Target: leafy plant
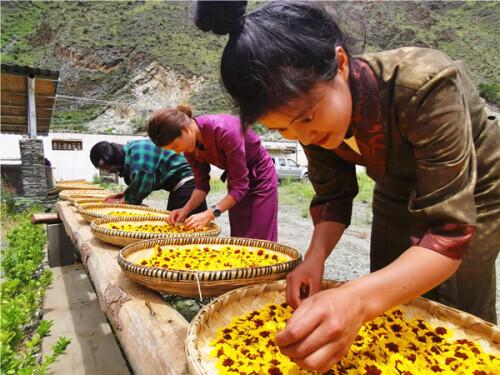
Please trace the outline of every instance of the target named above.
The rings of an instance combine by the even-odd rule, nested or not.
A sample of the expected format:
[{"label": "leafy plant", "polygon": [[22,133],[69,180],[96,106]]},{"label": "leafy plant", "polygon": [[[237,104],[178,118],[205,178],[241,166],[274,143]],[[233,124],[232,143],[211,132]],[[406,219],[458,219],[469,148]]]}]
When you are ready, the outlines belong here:
[{"label": "leafy plant", "polygon": [[479,86],[480,95],[484,98],[489,102],[500,104],[500,83],[480,83]]},{"label": "leafy plant", "polygon": [[49,334],[52,322],[40,320],[40,307],[46,288],[50,285],[52,278],[51,272],[43,267],[44,251],[46,241],[44,228],[30,223],[30,211],[19,214],[5,214],[6,209],[2,205],[2,228],[8,222],[8,226],[14,226],[6,235],[7,244],[2,250],[2,258],[1,265],[2,273],[1,292],[0,296],[2,313],[0,323],[1,359],[1,372],[7,374],[44,374],[48,366],[55,361],[63,353],[70,341],[65,338],[60,338],[57,344],[53,346],[53,353],[38,361],[42,338]]}]

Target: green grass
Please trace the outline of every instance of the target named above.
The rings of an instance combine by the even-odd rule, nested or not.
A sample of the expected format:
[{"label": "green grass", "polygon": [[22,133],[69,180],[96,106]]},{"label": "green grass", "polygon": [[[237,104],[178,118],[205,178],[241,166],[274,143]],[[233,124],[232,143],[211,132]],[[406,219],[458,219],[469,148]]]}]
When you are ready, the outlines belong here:
[{"label": "green grass", "polygon": [[52,131],[56,131],[60,129],[76,131],[77,132],[86,130],[83,124],[94,119],[104,111],[105,106],[101,105],[88,105],[90,106],[85,106],[79,109],[67,111],[55,111],[52,121],[51,126]]},{"label": "green grass", "polygon": [[[303,182],[297,181],[285,180],[281,182],[278,190],[279,194],[279,204],[290,205],[300,208],[301,212],[301,216],[305,218],[309,216],[309,205],[315,193],[311,183],[309,182]],[[370,204],[372,200],[374,183],[364,172],[357,174],[359,191],[354,201]]]},{"label": "green grass", "polygon": [[5,236],[6,244],[2,249],[1,316],[0,326],[1,352],[1,372],[5,374],[44,374],[50,364],[54,363],[70,343],[69,339],[61,337],[53,347],[53,353],[46,356],[39,362],[37,358],[40,352],[42,338],[50,334],[51,321],[37,321],[36,312],[41,306],[43,296],[52,279],[52,274],[50,270],[43,267],[42,263],[45,256],[44,251],[46,240],[44,226],[30,224],[30,211],[19,214],[14,214],[7,211],[6,205],[2,202],[2,228],[10,228]]}]

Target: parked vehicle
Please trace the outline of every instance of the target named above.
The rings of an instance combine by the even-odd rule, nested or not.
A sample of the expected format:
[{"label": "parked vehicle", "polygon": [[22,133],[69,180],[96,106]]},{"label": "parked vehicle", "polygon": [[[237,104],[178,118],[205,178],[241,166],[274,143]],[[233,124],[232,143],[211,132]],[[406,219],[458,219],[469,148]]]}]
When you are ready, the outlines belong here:
[{"label": "parked vehicle", "polygon": [[273,162],[274,162],[278,178],[279,181],[286,179],[307,181],[308,175],[307,168],[302,166],[298,165],[293,159],[284,157],[272,157]]}]

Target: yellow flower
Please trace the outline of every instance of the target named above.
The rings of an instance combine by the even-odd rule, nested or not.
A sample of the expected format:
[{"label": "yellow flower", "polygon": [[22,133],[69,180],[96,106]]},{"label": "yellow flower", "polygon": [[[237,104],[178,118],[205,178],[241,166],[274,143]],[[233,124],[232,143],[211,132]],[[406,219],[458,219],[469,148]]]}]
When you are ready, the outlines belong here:
[{"label": "yellow flower", "polygon": [[134,212],[128,211],[113,211],[106,213],[106,215],[120,217],[124,217],[143,216],[155,216],[154,214],[145,212],[143,213]]},{"label": "yellow flower", "polygon": [[[466,339],[456,340],[452,339],[453,333],[447,328],[440,326],[435,327],[421,319],[407,319],[402,309],[396,308],[381,315],[361,328],[358,335],[346,356],[331,369],[332,374],[366,374],[438,374],[442,375],[461,374],[489,375],[500,374],[500,356],[485,353],[477,343]],[[302,369],[279,351],[275,341],[275,336],[283,327],[293,311],[285,304],[268,304],[260,310],[253,311],[243,316],[234,318],[229,325],[220,329],[211,344],[214,348],[211,353],[212,357],[217,358],[216,366],[220,374],[317,374],[316,372]]]},{"label": "yellow flower", "polygon": [[[202,232],[207,230],[207,226],[197,230],[188,228],[183,225],[172,225],[165,222],[164,224],[153,224],[149,223],[141,224],[130,224],[108,223],[106,226],[111,229],[119,230],[129,232],[140,232],[160,234],[165,233],[185,233]],[[131,215],[121,215],[124,216],[145,216],[141,214],[133,214]],[[107,214],[110,215],[116,212],[112,212]],[[149,214],[144,215],[147,216],[154,216]],[[118,214],[113,216],[119,216]]]},{"label": "yellow flower", "polygon": [[266,266],[289,261],[286,257],[261,248],[257,249],[248,249],[242,246],[227,245],[220,248],[216,248],[205,245],[168,246],[162,247],[155,245],[153,253],[149,258],[141,259],[138,264],[176,270],[190,270],[207,271],[264,266]]}]

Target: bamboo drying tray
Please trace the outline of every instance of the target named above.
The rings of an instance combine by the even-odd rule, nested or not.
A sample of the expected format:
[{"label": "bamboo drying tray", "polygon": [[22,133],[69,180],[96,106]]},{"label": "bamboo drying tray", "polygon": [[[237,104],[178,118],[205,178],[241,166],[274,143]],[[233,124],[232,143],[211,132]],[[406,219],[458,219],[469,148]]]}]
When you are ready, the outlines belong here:
[{"label": "bamboo drying tray", "polygon": [[87,184],[83,183],[79,184],[75,183],[58,183],[57,182],[56,187],[59,191],[66,190],[104,190],[104,188],[98,185],[92,184]]},{"label": "bamboo drying tray", "polygon": [[[144,241],[127,246],[120,251],[118,258],[118,262],[128,277],[149,288],[166,293],[189,297],[199,297],[199,292],[204,297],[218,296],[226,292],[243,286],[272,281],[284,278],[288,272],[292,271],[302,260],[301,254],[293,248],[269,241],[233,237],[229,238],[213,237],[199,237],[195,238],[178,238]],[[272,265],[248,268],[237,268],[213,271],[203,271],[171,270],[139,265],[138,260],[151,255],[155,244],[162,246],[203,245],[211,247],[229,245],[260,248],[287,256],[289,261]]]},{"label": "bamboo drying tray", "polygon": [[120,246],[124,246],[148,239],[162,239],[174,237],[203,237],[218,236],[222,229],[215,223],[209,223],[206,231],[192,232],[151,233],[147,232],[131,232],[120,230],[110,229],[104,225],[111,223],[124,224],[165,224],[165,217],[109,217],[107,218],[99,219],[92,221],[90,226],[94,236],[104,242]]},{"label": "bamboo drying tray", "polygon": [[[269,283],[250,286],[231,291],[217,298],[202,308],[189,324],[185,345],[188,366],[191,374],[200,375],[213,375],[218,374],[215,364],[217,359],[212,358],[209,354],[213,348],[210,344],[211,340],[216,337],[217,330],[229,324],[233,318],[264,307],[268,303],[280,304],[285,302],[285,294],[286,284],[285,279]],[[458,338],[467,338],[479,341],[484,350],[494,353],[500,353],[500,329],[496,326],[469,314],[427,299],[420,297],[407,304],[401,306],[409,317],[419,317],[424,319],[432,325],[442,325],[453,330]],[[323,289],[335,288],[343,284],[332,280],[323,280]]]},{"label": "bamboo drying tray", "polygon": [[88,204],[104,203],[104,201],[106,198],[106,196],[94,197],[79,197],[71,196],[70,194],[68,201],[69,201],[71,205],[77,206]]},{"label": "bamboo drying tray", "polygon": [[72,198],[76,199],[76,197],[82,198],[86,197],[89,198],[95,198],[104,197],[115,194],[111,191],[107,190],[63,190],[59,192],[59,198],[63,200],[68,200]]},{"label": "bamboo drying tray", "polygon": [[90,184],[89,182],[84,179],[76,179],[74,180],[60,180],[56,181],[56,184]]},{"label": "bamboo drying tray", "polygon": [[[145,214],[142,220],[147,220],[149,214],[156,216],[166,217],[170,215],[170,211],[163,210],[145,206],[121,204],[91,204],[77,207],[78,213],[89,223],[95,219],[106,218],[112,218],[116,219],[124,216],[116,216],[108,215],[107,212],[120,211],[128,211],[134,214]],[[138,217],[132,215],[129,217]]]}]

